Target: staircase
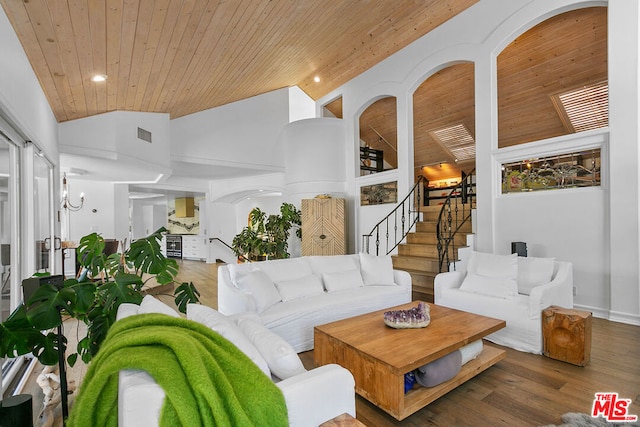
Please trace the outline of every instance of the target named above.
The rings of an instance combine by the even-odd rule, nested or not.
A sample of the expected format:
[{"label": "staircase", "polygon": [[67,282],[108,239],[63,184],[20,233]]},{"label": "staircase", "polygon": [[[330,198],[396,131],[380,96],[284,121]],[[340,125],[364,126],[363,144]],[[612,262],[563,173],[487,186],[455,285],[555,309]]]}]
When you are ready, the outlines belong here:
[{"label": "staircase", "polygon": [[[401,243],[398,247],[398,254],[392,256],[394,269],[409,271],[412,278],[412,300],[422,300],[428,302],[434,302],[434,288],[433,283],[435,275],[439,273],[439,264],[436,229],[437,222],[442,206],[421,206],[422,220],[416,223],[416,231],[406,235],[406,243]],[[453,238],[454,245],[449,250],[449,260],[458,260],[458,249],[464,247],[467,241],[467,234],[471,233],[471,221],[466,221]]]}]

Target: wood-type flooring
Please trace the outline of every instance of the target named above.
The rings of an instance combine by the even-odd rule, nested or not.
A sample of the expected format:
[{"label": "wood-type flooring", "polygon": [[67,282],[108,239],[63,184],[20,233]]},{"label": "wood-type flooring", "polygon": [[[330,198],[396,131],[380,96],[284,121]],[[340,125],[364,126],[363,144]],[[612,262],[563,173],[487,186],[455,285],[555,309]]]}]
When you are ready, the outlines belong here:
[{"label": "wood-type flooring", "polygon": [[[507,357],[495,365],[404,420],[399,422],[361,397],[356,398],[357,419],[369,427],[404,426],[475,426],[542,426],[552,424],[561,424],[561,415],[568,412],[591,413],[595,392],[617,392],[619,397],[632,400],[628,413],[640,416],[640,327],[593,318],[591,361],[585,368],[537,355],[520,352],[507,348]],[[217,308],[217,264],[207,264],[200,261],[180,261],[179,280],[193,282],[201,294],[201,303]],[[308,369],[313,368],[313,351],[300,354],[302,361]],[[34,397],[34,410],[39,410],[40,401]],[[161,300],[171,303],[170,296],[160,295]],[[32,383],[42,367],[34,371]],[[54,425],[62,425],[57,416]],[[65,330],[73,330],[73,325],[67,325]],[[41,426],[41,420],[36,420],[35,426]]]}]

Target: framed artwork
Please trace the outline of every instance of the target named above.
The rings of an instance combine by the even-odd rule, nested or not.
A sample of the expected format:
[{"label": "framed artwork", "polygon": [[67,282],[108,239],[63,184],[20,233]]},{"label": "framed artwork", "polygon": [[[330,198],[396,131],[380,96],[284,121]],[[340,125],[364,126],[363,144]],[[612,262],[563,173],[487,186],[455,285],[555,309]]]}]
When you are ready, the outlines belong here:
[{"label": "framed artwork", "polygon": [[360,205],[362,206],[384,204],[393,203],[397,203],[397,181],[371,185],[361,187],[360,196]]}]

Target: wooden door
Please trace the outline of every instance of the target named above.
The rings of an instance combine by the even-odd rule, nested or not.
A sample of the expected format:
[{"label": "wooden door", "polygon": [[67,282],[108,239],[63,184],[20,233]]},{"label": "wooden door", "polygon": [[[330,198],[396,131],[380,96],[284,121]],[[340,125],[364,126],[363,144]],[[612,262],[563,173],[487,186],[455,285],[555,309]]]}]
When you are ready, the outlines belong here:
[{"label": "wooden door", "polygon": [[315,199],[302,199],[302,246],[301,251],[303,256],[316,255],[337,255],[346,254],[345,200],[332,198],[324,199],[317,198]]}]

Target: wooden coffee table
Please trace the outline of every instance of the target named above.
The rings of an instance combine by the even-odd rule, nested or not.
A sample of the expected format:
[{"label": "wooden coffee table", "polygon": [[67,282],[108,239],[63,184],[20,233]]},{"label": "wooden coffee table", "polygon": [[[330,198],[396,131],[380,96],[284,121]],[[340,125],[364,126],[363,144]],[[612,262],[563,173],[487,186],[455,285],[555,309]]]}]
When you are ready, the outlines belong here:
[{"label": "wooden coffee table", "polygon": [[431,304],[431,322],[426,328],[414,329],[395,329],[386,326],[383,321],[383,313],[388,310],[407,309],[418,305],[418,300],[410,303],[314,327],[314,359],[316,366],[335,363],[347,368],[354,375],[356,392],[397,419],[402,420],[504,358],[506,351],[485,345],[480,355],[463,366],[457,376],[446,382],[431,388],[416,386],[405,395],[403,375],[506,326],[504,321]]}]

